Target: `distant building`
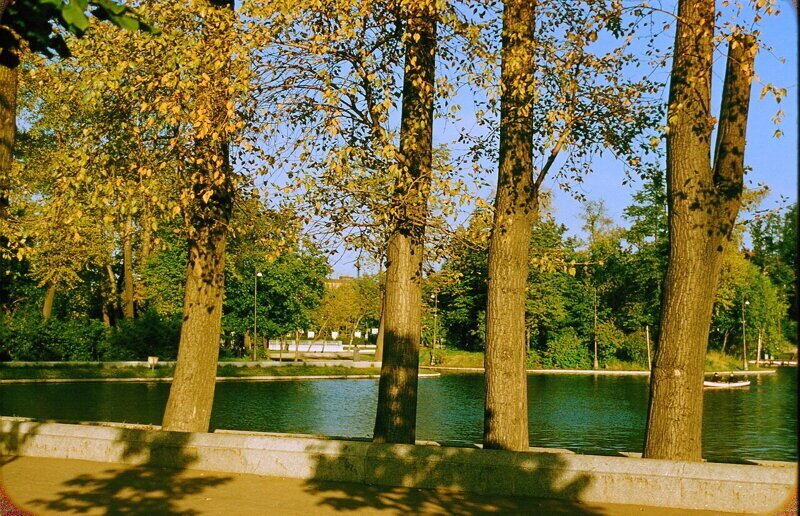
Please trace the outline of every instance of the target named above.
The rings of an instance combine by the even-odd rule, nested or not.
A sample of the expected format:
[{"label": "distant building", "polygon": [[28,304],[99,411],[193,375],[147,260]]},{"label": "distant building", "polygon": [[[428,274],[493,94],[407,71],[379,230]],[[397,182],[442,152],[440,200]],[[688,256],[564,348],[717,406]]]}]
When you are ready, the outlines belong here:
[{"label": "distant building", "polygon": [[326,278],[324,281],[325,287],[329,289],[335,289],[347,283],[354,281],[355,279],[353,276],[342,275],[337,278]]}]

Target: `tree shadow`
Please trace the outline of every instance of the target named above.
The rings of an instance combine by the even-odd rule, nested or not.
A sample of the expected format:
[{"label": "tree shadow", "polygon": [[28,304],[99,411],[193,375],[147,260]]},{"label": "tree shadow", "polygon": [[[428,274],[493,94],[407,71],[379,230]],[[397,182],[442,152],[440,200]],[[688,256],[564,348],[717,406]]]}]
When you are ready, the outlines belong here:
[{"label": "tree shadow", "polygon": [[[314,445],[305,450],[316,457],[313,477],[305,483],[305,491],[321,499],[317,504],[336,511],[385,510],[401,513],[436,513],[462,515],[490,513],[603,514],[600,510],[580,502],[580,495],[592,482],[588,475],[571,471],[563,453],[526,453],[479,449],[475,446],[445,447],[430,445],[406,445],[368,444],[363,458],[363,472],[357,472],[360,462],[340,454],[327,454]],[[362,483],[332,483],[333,479],[342,479],[342,470],[350,470],[363,479]]]},{"label": "tree shadow", "polygon": [[38,431],[39,423],[23,418],[14,418],[6,417],[0,424],[0,468],[12,462],[18,458],[19,452],[24,446],[26,442],[36,435]]},{"label": "tree shadow", "polygon": [[[109,514],[177,514],[190,515],[200,513],[193,509],[181,508],[180,502],[188,497],[197,495],[207,489],[229,482],[233,477],[205,474],[201,477],[183,474],[198,459],[190,442],[192,435],[188,433],[168,432],[143,432],[120,427],[114,442],[123,446],[119,461],[128,464],[117,464],[109,463],[108,468],[95,473],[82,473],[61,483],[61,490],[56,490],[53,495],[29,500],[27,509],[59,513],[86,513],[101,507]],[[138,465],[130,466],[131,462]]]}]

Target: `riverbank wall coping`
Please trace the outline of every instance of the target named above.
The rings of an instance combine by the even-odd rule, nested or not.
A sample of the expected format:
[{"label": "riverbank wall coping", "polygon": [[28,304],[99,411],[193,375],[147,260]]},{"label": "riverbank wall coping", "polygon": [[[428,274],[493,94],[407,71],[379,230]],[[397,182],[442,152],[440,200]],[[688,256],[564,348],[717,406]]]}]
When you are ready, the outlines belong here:
[{"label": "riverbank wall coping", "polygon": [[[216,377],[216,382],[264,382],[287,381],[324,380],[349,380],[380,379],[380,374],[357,374],[355,375],[295,375],[273,376]],[[163,377],[159,378],[81,378],[71,379],[67,378],[49,379],[0,379],[0,384],[59,383],[98,383],[102,382],[111,383],[168,383],[173,381],[173,377]],[[441,373],[435,372],[431,373],[419,373],[418,378],[433,378],[441,376]]]},{"label": "riverbank wall coping", "polygon": [[[220,361],[218,366],[251,367],[281,367],[304,366],[361,368],[377,368],[381,367],[381,362],[371,361],[355,361],[347,359],[337,360],[319,360],[306,356],[298,361]],[[147,361],[17,361],[0,362],[0,368],[5,367],[90,367],[113,368],[136,367],[152,367]],[[159,361],[155,367],[174,366],[176,362],[172,361]]]},{"label": "riverbank wall coping", "polygon": [[40,422],[19,418],[1,417],[0,422],[0,454],[74,459],[235,473],[244,473],[325,481],[339,481],[375,485],[438,489],[496,495],[525,496],[602,503],[614,503],[746,513],[764,512],[779,505],[796,489],[797,463],[784,463],[789,467],[683,462],[635,458],[580,455],[557,449],[520,452],[481,449],[477,447],[453,447],[420,443],[416,445],[379,444],[364,440],[345,440],[304,436],[226,431],[211,433],[188,433],[161,431],[155,427],[106,423],[101,425]]},{"label": "riverbank wall coping", "polygon": [[[617,370],[595,369],[526,369],[526,373],[531,374],[597,375],[622,376],[648,376],[652,373],[646,370]],[[459,372],[468,372],[483,373],[486,369],[479,367],[461,367],[439,366],[419,366],[424,369]],[[774,369],[764,370],[742,371],[718,371],[718,374],[725,375],[748,375],[771,374],[778,372]],[[710,371],[705,374],[711,374]]]}]

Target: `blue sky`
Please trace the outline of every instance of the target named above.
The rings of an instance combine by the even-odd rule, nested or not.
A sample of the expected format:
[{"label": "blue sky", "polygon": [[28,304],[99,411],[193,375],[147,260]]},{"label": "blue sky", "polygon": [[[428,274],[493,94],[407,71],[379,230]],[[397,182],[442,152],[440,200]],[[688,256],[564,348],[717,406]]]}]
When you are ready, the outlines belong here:
[{"label": "blue sky", "polygon": [[[784,0],[777,2],[782,12],[778,15],[766,17],[760,24],[764,46],[772,50],[762,50],[756,58],[756,79],[753,84],[752,99],[748,124],[748,141],[745,153],[745,164],[752,168],[746,178],[747,186],[754,187],[765,183],[769,188],[769,194],[761,205],[761,209],[769,209],[797,201],[798,162],[798,86],[798,32],[797,15],[791,1]],[[618,224],[625,225],[621,212],[631,203],[631,195],[642,185],[638,178],[623,186],[625,177],[623,165],[609,158],[599,158],[593,161],[593,173],[585,177],[584,182],[575,188],[589,200],[604,200],[609,214]],[[570,235],[581,235],[580,204],[573,196],[558,187],[551,176],[544,184],[553,194],[553,209],[556,220],[566,225]],[[333,276],[355,275],[352,253],[332,255]],[[716,81],[712,89],[714,107],[718,109],[725,56],[718,54],[714,69]],[[759,101],[763,86],[769,83],[786,90],[787,94],[779,105],[769,96]],[[779,108],[784,112],[783,121],[777,126],[772,120]],[[668,82],[667,70],[662,70],[656,79]],[[447,128],[442,128],[434,133],[446,138]],[[778,127],[784,135],[777,139],[774,134]],[[670,31],[669,39],[675,35]]]},{"label": "blue sky", "polygon": [[[767,18],[762,23],[762,37],[765,43],[773,48],[773,52],[761,51],[757,57],[755,70],[760,81],[754,81],[748,124],[745,163],[753,169],[746,175],[746,182],[750,188],[762,183],[769,186],[770,192],[761,207],[765,209],[777,207],[782,196],[788,197],[792,203],[797,199],[798,159],[798,53],[798,30],[796,14],[790,1],[781,1],[780,5],[782,12],[777,16]],[[622,224],[622,210],[630,203],[630,197],[641,184],[638,180],[626,186],[621,186],[624,175],[620,165],[612,161],[602,160],[602,169],[587,177],[580,190],[586,197],[593,200],[604,199],[610,215]],[[581,210],[581,205],[568,194],[558,189],[550,182],[555,198],[556,218],[568,226],[570,234],[580,234],[581,221],[578,216]],[[778,106],[770,96],[759,100],[762,87],[768,83],[787,89],[787,95]],[[715,68],[716,82],[713,86],[713,106],[718,107],[722,76],[724,72],[724,56],[718,56]],[[771,119],[779,108],[786,113],[782,122],[778,127]],[[777,127],[784,131],[780,139],[773,136]],[[785,63],[779,62],[779,58],[785,59]]]}]

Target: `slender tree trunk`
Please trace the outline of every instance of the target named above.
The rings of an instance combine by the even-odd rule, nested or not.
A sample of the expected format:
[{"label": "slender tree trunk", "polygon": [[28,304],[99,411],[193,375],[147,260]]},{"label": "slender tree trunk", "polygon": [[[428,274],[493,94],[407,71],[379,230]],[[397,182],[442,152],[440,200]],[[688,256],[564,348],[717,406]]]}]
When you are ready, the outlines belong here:
[{"label": "slender tree trunk", "polygon": [[42,314],[44,320],[47,321],[51,317],[56,291],[56,283],[52,281],[48,281],[47,284],[43,303]]},{"label": "slender tree trunk", "polygon": [[376,339],[375,361],[380,362],[383,360],[384,341],[385,323],[385,292],[381,292],[381,303],[379,323],[379,328],[378,333]]},{"label": "slender tree trunk", "polygon": [[111,319],[117,319],[119,311],[118,303],[119,301],[117,279],[111,264],[107,262],[106,269],[109,285],[109,295],[107,299],[109,310],[112,315]]},{"label": "slender tree trunk", "polygon": [[[177,431],[208,432],[214,395],[221,329],[225,251],[228,227],[236,193],[236,186],[230,161],[228,143],[210,136],[195,141],[198,153],[203,159],[192,187],[194,199],[184,215],[189,234],[187,276],[181,332],[177,362],[163,421],[164,429]],[[216,44],[220,41],[230,41],[233,19],[233,0],[210,0],[209,7],[218,25],[204,27],[204,37]],[[219,65],[218,58],[205,62],[215,90],[209,97],[209,111],[224,118],[229,67]],[[226,121],[221,118],[214,122],[221,127]],[[228,58],[224,49],[221,54]]]},{"label": "slender tree trunk", "polygon": [[421,328],[421,290],[424,237],[431,177],[434,88],[436,40],[436,0],[422,0],[406,4],[405,65],[400,136],[400,171],[393,196],[392,230],[388,243],[384,323],[385,327],[384,344],[374,436],[376,442],[415,443],[417,390]]},{"label": "slender tree trunk", "polygon": [[715,291],[721,266],[722,251],[727,244],[739,209],[743,179],[743,155],[755,43],[750,36],[734,36],[729,47],[714,166],[709,163],[710,141],[713,124],[710,109],[710,93],[715,5],[714,0],[680,0],[668,112],[667,162],[669,239],[670,249],[661,318],[659,345],[656,353],[651,384],[644,457],[677,460],[700,461],[702,454],[703,371]]},{"label": "slender tree trunk", "polygon": [[139,262],[142,266],[146,263],[152,251],[153,229],[153,223],[154,221],[151,209],[146,202],[140,220],[140,225],[142,233],[141,240],[141,244]]},{"label": "slender tree trunk", "polygon": [[[140,240],[140,249],[137,257],[138,269],[140,273],[144,273],[147,263],[152,252],[153,238],[153,217],[149,206],[146,202],[140,220],[141,233]],[[135,298],[143,299],[144,295],[143,288],[145,287],[144,282],[135,282],[134,286]]]},{"label": "slender tree trunk", "polygon": [[726,348],[730,333],[729,330],[726,330],[723,336],[723,340],[721,348],[721,353],[725,355]]},{"label": "slender tree trunk", "polygon": [[115,317],[114,310],[116,299],[116,279],[110,264],[106,263],[106,270],[107,276],[105,280],[101,279],[100,284],[101,309],[103,322],[104,327],[111,327],[113,323],[113,317]]},{"label": "slender tree trunk", "polygon": [[489,248],[487,309],[486,322],[484,448],[528,450],[527,379],[525,368],[525,304],[528,273],[528,256],[531,233],[538,211],[538,191],[533,181],[532,128],[532,112],[535,65],[533,33],[534,29],[535,2],[527,0],[507,0],[503,15],[499,168],[494,220]]},{"label": "slender tree trunk", "polygon": [[123,258],[123,286],[122,303],[123,307],[122,311],[124,319],[132,319],[134,315],[133,254],[132,234],[133,230],[132,218],[129,215],[124,226],[122,236]]},{"label": "slender tree trunk", "polygon": [[101,300],[102,306],[101,305],[102,319],[103,325],[106,329],[111,327],[111,317],[109,308],[106,296],[104,294]]}]

